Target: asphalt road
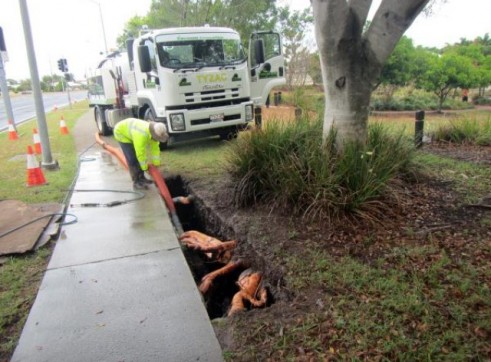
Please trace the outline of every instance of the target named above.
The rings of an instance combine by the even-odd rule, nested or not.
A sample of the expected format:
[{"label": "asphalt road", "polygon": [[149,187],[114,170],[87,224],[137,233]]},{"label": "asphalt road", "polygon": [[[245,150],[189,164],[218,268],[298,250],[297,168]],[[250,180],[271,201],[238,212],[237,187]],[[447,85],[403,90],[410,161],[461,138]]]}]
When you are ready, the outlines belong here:
[{"label": "asphalt road", "polygon": [[[22,95],[16,95],[10,97],[14,116],[14,121],[16,125],[33,118],[36,117],[35,102],[32,94],[26,94]],[[68,105],[68,98],[67,93],[58,92],[56,93],[43,93],[43,100],[45,113],[52,110],[56,107],[62,107]],[[0,106],[0,130],[4,130],[8,127],[7,118],[3,97],[1,97]],[[87,98],[87,91],[83,90],[84,91],[71,91],[70,96],[72,101],[80,101]]]}]

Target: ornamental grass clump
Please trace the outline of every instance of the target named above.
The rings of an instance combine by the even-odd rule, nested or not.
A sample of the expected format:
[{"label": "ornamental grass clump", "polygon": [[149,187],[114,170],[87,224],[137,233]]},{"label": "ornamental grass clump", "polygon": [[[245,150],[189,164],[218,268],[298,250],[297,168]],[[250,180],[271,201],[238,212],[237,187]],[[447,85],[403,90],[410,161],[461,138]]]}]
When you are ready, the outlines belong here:
[{"label": "ornamental grass clump", "polygon": [[384,204],[379,200],[391,189],[390,184],[396,177],[410,169],[413,152],[413,147],[405,137],[391,135],[380,123],[369,127],[368,140],[365,145],[353,143],[346,144],[342,153],[337,151],[335,144],[335,135],[333,131],[323,146],[322,139],[322,121],[303,119],[294,123],[285,123],[278,121],[271,121],[263,130],[248,133],[230,145],[227,158],[228,169],[235,181],[234,199],[238,207],[250,206],[257,203],[270,204],[272,209],[291,210],[294,214],[311,217],[328,217],[337,216],[345,212],[374,216],[366,211],[378,209]]},{"label": "ornamental grass clump", "polygon": [[473,144],[483,146],[487,146],[491,145],[491,120],[482,120],[465,118],[460,120],[453,121],[448,124],[443,125],[436,130],[433,135],[433,139],[438,142],[443,142],[461,144]]}]

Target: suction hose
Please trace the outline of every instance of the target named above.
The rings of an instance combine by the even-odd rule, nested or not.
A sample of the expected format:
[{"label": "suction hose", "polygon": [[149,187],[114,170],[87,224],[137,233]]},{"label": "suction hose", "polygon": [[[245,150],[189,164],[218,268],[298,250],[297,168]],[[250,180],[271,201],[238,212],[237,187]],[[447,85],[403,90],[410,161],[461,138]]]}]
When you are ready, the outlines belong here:
[{"label": "suction hose", "polygon": [[105,143],[100,137],[99,133],[95,133],[96,142],[100,145],[106,150],[115,156],[124,167],[128,170],[128,166],[125,158],[124,155],[121,150]]},{"label": "suction hose", "polygon": [[[183,234],[183,229],[178,217],[173,199],[161,174],[157,168],[153,165],[149,165],[148,171],[154,180],[165,203],[168,209],[173,223],[177,233],[179,235]],[[96,142],[100,145],[106,150],[115,156],[126,169],[129,169],[124,155],[120,149],[111,146],[102,141],[98,133],[95,133]],[[183,203],[191,201],[191,199],[187,200],[178,200]]]},{"label": "suction hose", "polygon": [[181,235],[183,233],[183,229],[178,217],[173,199],[172,198],[165,182],[162,175],[156,167],[150,164],[148,170],[154,180],[159,191],[161,195],[165,202],[171,216],[172,221],[177,231],[177,235]]}]

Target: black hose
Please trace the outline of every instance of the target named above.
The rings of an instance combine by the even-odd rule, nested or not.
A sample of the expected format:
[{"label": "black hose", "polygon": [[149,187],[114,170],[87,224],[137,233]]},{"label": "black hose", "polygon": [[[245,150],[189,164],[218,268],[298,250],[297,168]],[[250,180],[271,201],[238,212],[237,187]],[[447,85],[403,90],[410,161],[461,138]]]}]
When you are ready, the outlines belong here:
[{"label": "black hose", "polygon": [[71,195],[75,192],[102,192],[125,193],[134,194],[138,196],[131,199],[119,200],[106,203],[90,203],[74,204],[70,204],[70,207],[111,207],[123,205],[128,203],[137,201],[144,198],[145,194],[139,191],[126,191],[122,190],[102,189],[96,190],[74,189],[70,189]]},{"label": "black hose", "polygon": [[63,218],[68,215],[69,216],[73,217],[74,219],[68,222],[64,222],[60,224],[63,225],[69,225],[74,223],[78,220],[76,216],[72,214],[64,213],[53,213],[51,214],[44,215],[40,217],[39,217],[19,226],[12,229],[2,234],[0,234],[0,238],[2,238],[29,225],[38,221],[44,218],[49,217],[58,216],[62,216]]}]

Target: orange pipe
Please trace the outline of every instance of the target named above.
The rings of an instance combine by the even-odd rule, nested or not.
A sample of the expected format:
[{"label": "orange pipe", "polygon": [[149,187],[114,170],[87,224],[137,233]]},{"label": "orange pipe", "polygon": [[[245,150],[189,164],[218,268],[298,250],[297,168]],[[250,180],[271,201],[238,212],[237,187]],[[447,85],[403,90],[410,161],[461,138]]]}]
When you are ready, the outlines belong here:
[{"label": "orange pipe", "polygon": [[95,133],[96,142],[100,145],[106,150],[115,156],[126,169],[128,170],[128,166],[126,160],[122,151],[118,148],[116,148],[104,142],[100,137],[99,133]]},{"label": "orange pipe", "polygon": [[[148,171],[154,180],[159,191],[169,211],[172,220],[175,227],[179,236],[183,231],[182,226],[178,218],[174,202],[165,182],[161,174],[157,168],[153,165],[149,165]],[[102,141],[98,133],[95,134],[96,142],[102,146],[106,150],[118,158],[118,159],[125,168],[128,169],[128,166],[124,155],[120,149],[111,146]]]},{"label": "orange pipe", "polygon": [[174,202],[172,198],[162,175],[157,168],[153,165],[148,165],[148,171],[154,180],[159,191],[169,211],[170,216],[176,230],[178,236],[183,233],[183,229],[177,214]]},{"label": "orange pipe", "polygon": [[154,180],[159,190],[161,195],[166,203],[167,207],[171,213],[176,211],[175,205],[173,200],[168,189],[162,176],[158,169],[153,165],[149,165],[148,170],[150,174]]}]

